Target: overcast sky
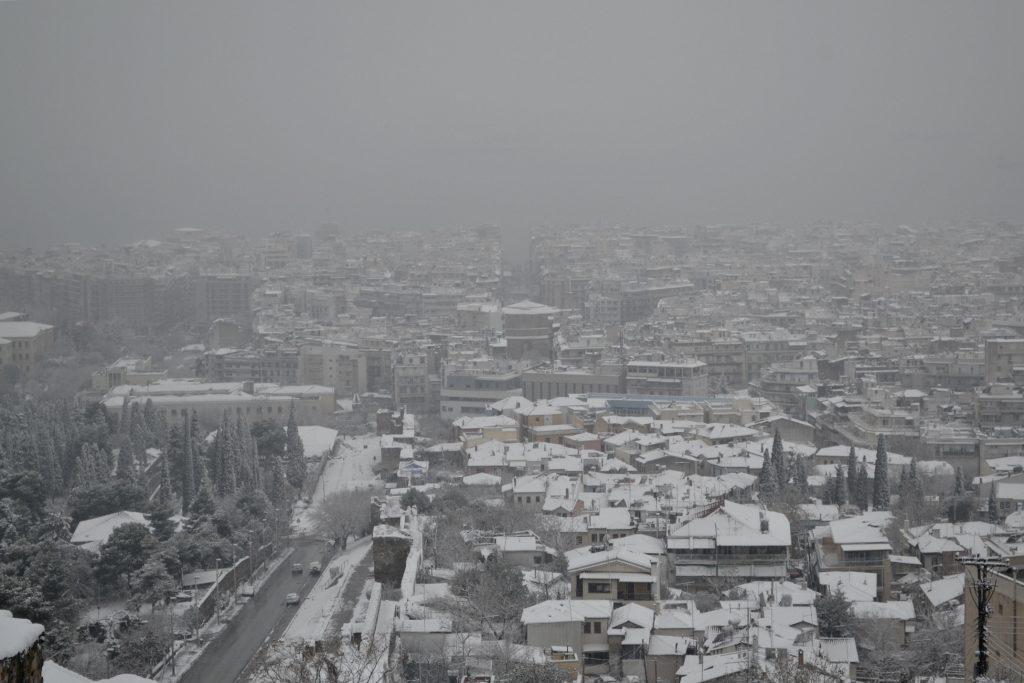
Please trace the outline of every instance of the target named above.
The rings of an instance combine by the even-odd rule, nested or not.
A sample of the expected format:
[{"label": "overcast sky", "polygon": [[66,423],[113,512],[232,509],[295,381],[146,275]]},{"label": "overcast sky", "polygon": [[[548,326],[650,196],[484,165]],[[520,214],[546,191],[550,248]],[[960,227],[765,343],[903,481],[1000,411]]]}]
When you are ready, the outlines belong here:
[{"label": "overcast sky", "polygon": [[493,223],[514,229],[580,223],[645,225],[838,219],[896,222],[1024,218],[1024,3],[1020,2],[601,2],[337,2],[24,0],[0,2],[0,248],[68,241],[125,241],[188,225],[262,234],[278,230],[311,230],[328,219],[356,228],[442,226]]}]

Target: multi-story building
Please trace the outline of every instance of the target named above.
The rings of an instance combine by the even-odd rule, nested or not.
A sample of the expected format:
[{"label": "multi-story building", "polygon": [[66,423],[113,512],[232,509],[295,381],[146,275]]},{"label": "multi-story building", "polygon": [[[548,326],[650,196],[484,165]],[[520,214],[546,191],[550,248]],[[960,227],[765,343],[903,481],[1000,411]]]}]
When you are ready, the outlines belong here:
[{"label": "multi-story building", "polygon": [[338,395],[350,397],[367,391],[367,366],[366,355],[361,349],[338,342],[328,342],[318,344],[305,344],[300,347],[298,353],[298,382],[303,383],[321,384],[334,387]]},{"label": "multi-story building", "polygon": [[982,388],[977,389],[975,395],[975,425],[983,429],[988,429],[1000,427],[1012,427],[1024,425],[1024,393],[1021,389],[1010,384],[1002,383],[994,383]]},{"label": "multi-story building", "polygon": [[789,549],[792,542],[789,522],[783,514],[748,505],[743,505],[725,500],[709,506],[695,517],[670,532],[667,542],[668,551],[675,567],[675,576],[683,583],[700,583],[709,579],[722,579],[737,583],[754,580],[786,578],[788,569]]},{"label": "multi-story building", "polygon": [[759,378],[750,383],[751,392],[768,400],[791,415],[803,418],[806,414],[806,399],[815,396],[818,382],[818,372],[817,361],[812,355],[797,360],[771,364]]},{"label": "multi-story building", "polygon": [[621,372],[588,372],[565,370],[535,370],[523,372],[521,378],[524,396],[532,401],[554,398],[583,393],[615,393],[623,391]]},{"label": "multi-story building", "polygon": [[440,392],[440,413],[443,418],[453,420],[465,415],[482,415],[488,413],[488,406],[504,398],[523,395],[520,372],[488,367],[483,368],[471,367],[463,368],[453,367],[444,369],[442,385]]},{"label": "multi-story building", "polygon": [[708,391],[708,377],[706,364],[696,359],[685,359],[678,361],[645,361],[641,360],[629,361],[626,365],[626,389],[629,394],[657,396],[706,396]]},{"label": "multi-story building", "polygon": [[1024,338],[1002,338],[986,340],[984,353],[985,373],[985,383],[1014,381],[1024,375]]},{"label": "multi-story building", "polygon": [[394,356],[392,367],[393,380],[392,387],[392,396],[395,406],[404,407],[413,412],[426,415],[436,411],[436,398],[434,394],[431,370],[427,353],[411,352],[402,352]]},{"label": "multi-story building", "polygon": [[555,316],[559,313],[558,309],[527,300],[502,308],[502,324],[507,347],[507,354],[509,359],[520,359],[527,358],[547,360],[552,357],[554,336],[557,328]]},{"label": "multi-story building", "polygon": [[52,325],[27,321],[0,322],[0,366],[11,365],[22,373],[30,372],[39,362],[53,353],[56,345],[56,330]]}]

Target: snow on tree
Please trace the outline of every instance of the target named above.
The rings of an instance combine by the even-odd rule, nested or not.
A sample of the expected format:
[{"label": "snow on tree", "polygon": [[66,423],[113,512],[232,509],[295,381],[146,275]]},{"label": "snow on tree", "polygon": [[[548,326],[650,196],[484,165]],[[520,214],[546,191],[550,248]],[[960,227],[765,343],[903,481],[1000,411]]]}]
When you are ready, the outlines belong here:
[{"label": "snow on tree", "polygon": [[888,479],[888,461],[885,434],[879,434],[878,438],[876,452],[875,471],[872,500],[874,509],[879,510],[883,510],[888,509],[890,502],[890,493]]}]

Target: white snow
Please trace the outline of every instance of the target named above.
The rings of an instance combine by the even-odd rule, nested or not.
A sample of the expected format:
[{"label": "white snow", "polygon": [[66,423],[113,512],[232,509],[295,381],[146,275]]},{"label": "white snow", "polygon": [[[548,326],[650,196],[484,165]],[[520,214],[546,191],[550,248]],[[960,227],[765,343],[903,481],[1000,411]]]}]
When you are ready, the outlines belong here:
[{"label": "white snow", "polygon": [[5,659],[19,654],[30,648],[43,633],[44,627],[29,620],[20,618],[14,618],[10,611],[2,610],[0,614],[0,659]]},{"label": "white snow", "polygon": [[[285,641],[303,642],[322,640],[331,635],[329,630],[333,617],[341,608],[342,595],[357,565],[364,559],[371,547],[370,539],[367,537],[354,542],[343,552],[330,562],[299,607],[282,636]],[[332,578],[332,567],[337,570],[336,576]]]},{"label": "white snow", "polygon": [[326,452],[331,451],[338,434],[337,430],[326,427],[313,425],[309,426],[301,425],[298,427],[299,435],[303,443],[304,452],[307,457],[320,457]]},{"label": "white snow", "polygon": [[310,533],[312,530],[311,511],[332,492],[377,486],[380,482],[373,473],[373,465],[381,460],[381,437],[370,434],[356,437],[342,437],[337,454],[329,460],[307,506],[298,506],[293,515],[293,529],[298,533]]}]

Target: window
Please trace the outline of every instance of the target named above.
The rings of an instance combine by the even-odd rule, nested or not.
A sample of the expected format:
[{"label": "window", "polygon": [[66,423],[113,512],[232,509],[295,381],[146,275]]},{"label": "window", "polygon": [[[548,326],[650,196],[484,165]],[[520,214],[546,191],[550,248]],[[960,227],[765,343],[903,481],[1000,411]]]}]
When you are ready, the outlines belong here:
[{"label": "window", "polygon": [[592,626],[591,622],[587,621],[584,624],[584,634],[588,634],[592,633]]},{"label": "window", "polygon": [[589,592],[594,593],[610,593],[610,584],[606,582],[589,582]]}]

